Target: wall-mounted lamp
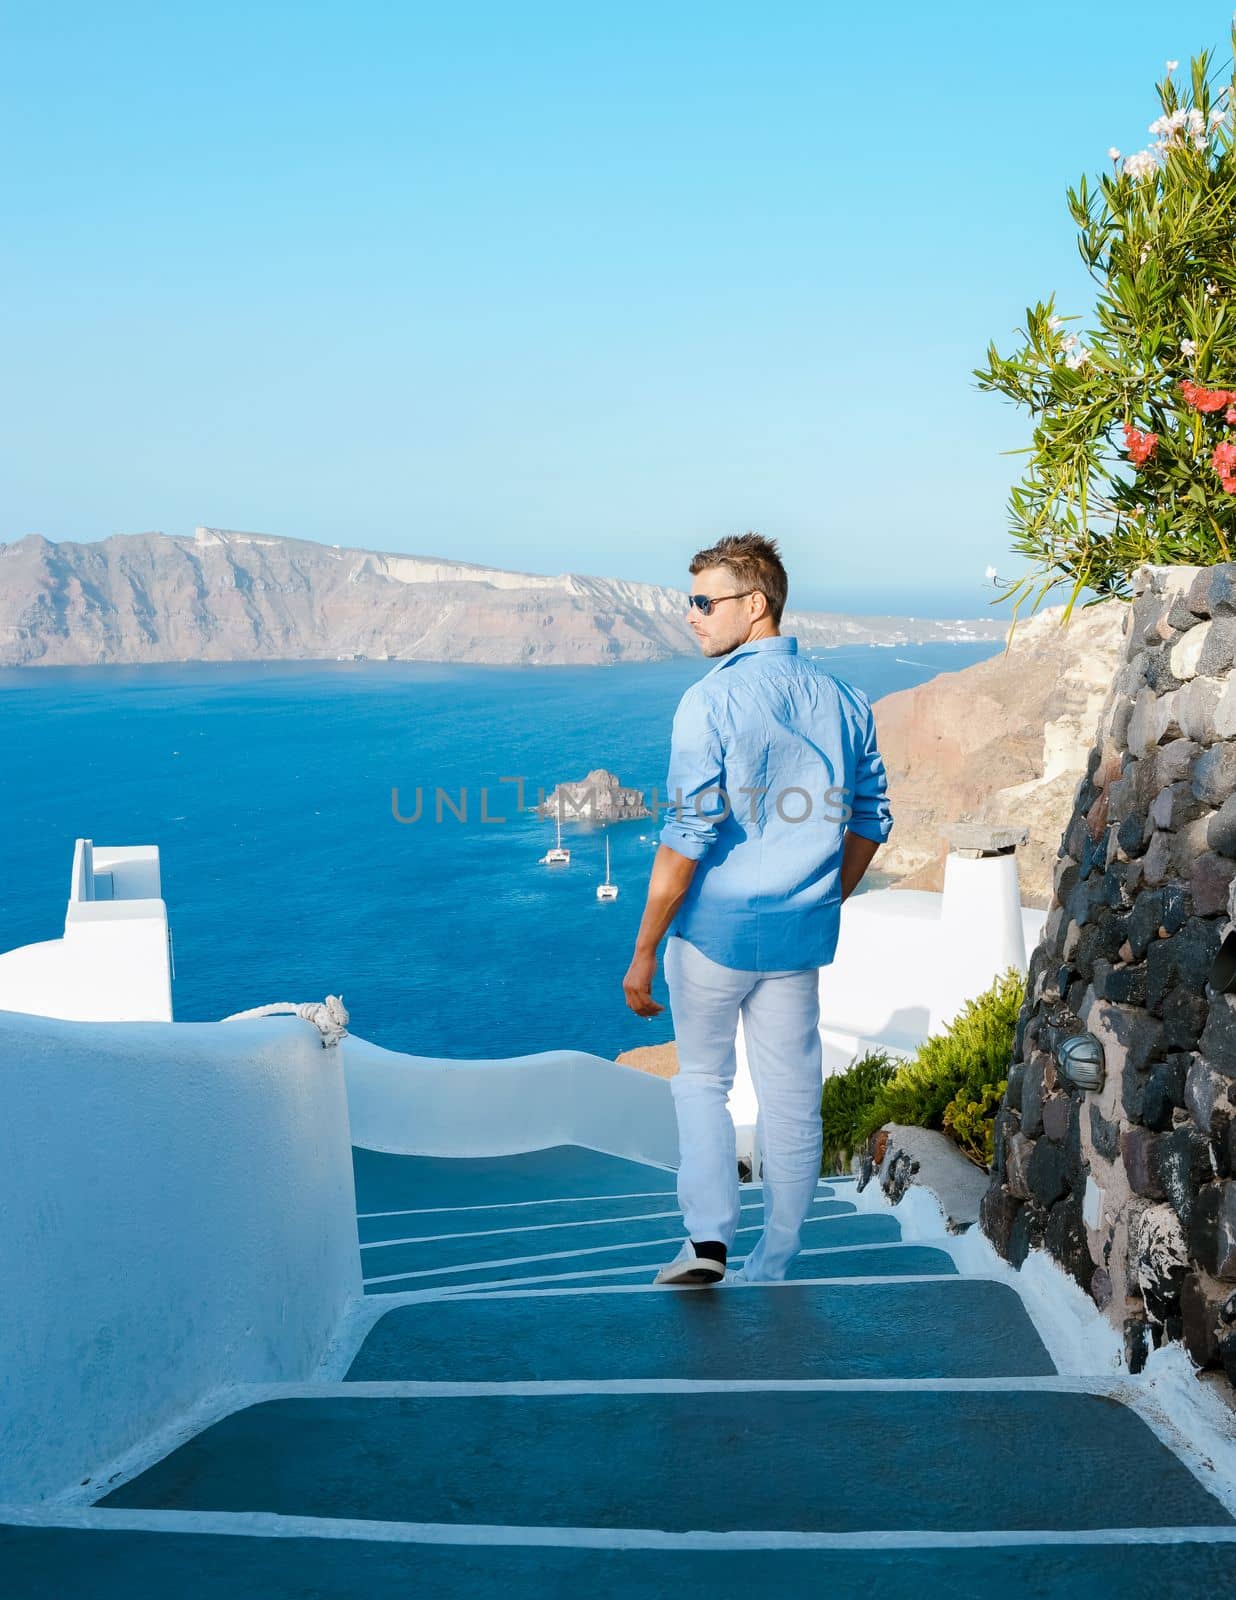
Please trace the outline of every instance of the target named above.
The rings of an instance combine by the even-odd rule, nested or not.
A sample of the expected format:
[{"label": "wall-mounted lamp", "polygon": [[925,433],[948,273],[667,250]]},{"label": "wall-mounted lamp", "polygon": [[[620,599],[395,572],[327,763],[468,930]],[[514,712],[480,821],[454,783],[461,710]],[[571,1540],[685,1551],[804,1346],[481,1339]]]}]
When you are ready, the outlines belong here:
[{"label": "wall-mounted lamp", "polygon": [[1082,1090],[1098,1090],[1104,1083],[1105,1067],[1103,1047],[1096,1036],[1087,1031],[1064,1039],[1057,1044],[1055,1054],[1058,1067],[1072,1083]]}]

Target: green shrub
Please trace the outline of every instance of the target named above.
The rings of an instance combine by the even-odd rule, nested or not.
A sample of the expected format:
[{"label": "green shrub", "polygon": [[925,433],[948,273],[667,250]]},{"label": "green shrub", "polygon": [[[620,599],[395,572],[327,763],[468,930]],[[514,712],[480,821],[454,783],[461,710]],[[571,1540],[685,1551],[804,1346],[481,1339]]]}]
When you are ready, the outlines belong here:
[{"label": "green shrub", "polygon": [[948,1133],[977,1165],[989,1166],[991,1155],[991,1124],[1007,1081],[1017,1017],[1024,997],[1024,978],[1011,966],[980,996],[968,1002],[944,1033],[927,1038],[913,1057],[878,1086],[874,1097],[858,1116],[853,1132],[858,1145],[885,1123],[892,1122],[934,1128]]},{"label": "green shrub", "polygon": [[825,1175],[847,1171],[851,1157],[861,1141],[857,1131],[860,1121],[873,1103],[879,1090],[897,1070],[899,1060],[884,1050],[875,1050],[858,1057],[844,1072],[831,1076],[824,1081],[821,1100],[821,1117],[823,1128],[823,1155],[821,1170]]}]

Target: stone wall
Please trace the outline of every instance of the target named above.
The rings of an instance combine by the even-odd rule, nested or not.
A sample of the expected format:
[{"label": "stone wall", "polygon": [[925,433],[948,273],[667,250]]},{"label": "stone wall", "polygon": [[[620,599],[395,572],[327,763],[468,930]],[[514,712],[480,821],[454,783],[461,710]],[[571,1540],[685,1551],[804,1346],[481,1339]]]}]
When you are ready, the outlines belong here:
[{"label": "stone wall", "polygon": [[[1209,986],[1215,959],[1236,918],[1236,563],[1206,568],[1147,567],[1138,572],[1124,624],[1124,650],[1060,847],[1049,916],[1029,967],[1007,1091],[997,1119],[994,1160],[980,1223],[1001,1254],[1019,1266],[1033,1246],[1047,1249],[1123,1330],[1129,1369],[1139,1370],[1153,1346],[1182,1338],[1197,1366],[1217,1369],[1236,1385],[1236,995]],[[1062,1040],[1087,1030],[1103,1044],[1106,1076],[1101,1090],[1083,1092],[1063,1077],[1054,1053]]]}]

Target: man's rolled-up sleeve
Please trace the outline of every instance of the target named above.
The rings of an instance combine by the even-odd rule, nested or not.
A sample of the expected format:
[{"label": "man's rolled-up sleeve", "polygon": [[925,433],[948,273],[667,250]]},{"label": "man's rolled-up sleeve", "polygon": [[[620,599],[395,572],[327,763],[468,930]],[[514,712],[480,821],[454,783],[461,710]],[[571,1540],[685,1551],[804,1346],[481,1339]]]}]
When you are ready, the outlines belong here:
[{"label": "man's rolled-up sleeve", "polygon": [[859,697],[863,715],[856,747],[855,773],[850,803],[852,814],[845,825],[848,830],[877,843],[886,841],[893,829],[893,818],[887,794],[887,778],[884,763],[878,748],[875,722],[869,701],[864,697]]},{"label": "man's rolled-up sleeve", "polygon": [[703,696],[690,690],[682,699],[674,717],[664,823],[659,835],[660,841],[679,854],[695,860],[700,860],[717,840],[717,822],[727,814],[728,807],[724,789],[724,752],[721,736],[711,709]]}]

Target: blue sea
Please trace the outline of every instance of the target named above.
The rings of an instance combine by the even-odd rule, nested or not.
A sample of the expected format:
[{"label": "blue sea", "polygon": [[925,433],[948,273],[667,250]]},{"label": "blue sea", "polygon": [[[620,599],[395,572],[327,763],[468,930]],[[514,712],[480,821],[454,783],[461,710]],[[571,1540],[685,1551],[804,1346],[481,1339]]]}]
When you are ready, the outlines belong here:
[{"label": "blue sea", "polygon": [[[4,754],[0,826],[10,845],[0,890],[0,950],[62,934],[74,840],[158,845],[175,955],[174,1009],[177,1020],[207,1020],[269,1002],[343,995],[354,1033],[396,1050],[461,1058],[498,1057],[566,1047],[603,1055],[672,1038],[669,1008],[650,1023],[627,1010],[622,989],[656,844],[655,823],[563,824],[569,868],[537,865],[553,838],[553,823],[515,809],[514,776],[525,779],[525,805],[600,766],[616,773],[625,787],[664,791],[671,719],[680,695],[711,663],[684,657],[663,663],[584,668],[509,668],[377,662],[307,662],[0,670],[0,724]],[[995,655],[998,642],[812,652],[823,667],[877,697]],[[598,903],[608,832],[619,899]],[[392,816],[393,789],[403,815],[413,815],[418,785],[424,793],[420,821],[401,824]],[[435,789],[468,806],[464,822],[446,804],[435,821]],[[660,974],[653,995],[668,1004]]]}]

